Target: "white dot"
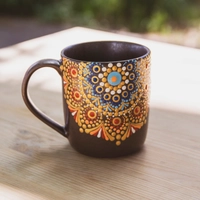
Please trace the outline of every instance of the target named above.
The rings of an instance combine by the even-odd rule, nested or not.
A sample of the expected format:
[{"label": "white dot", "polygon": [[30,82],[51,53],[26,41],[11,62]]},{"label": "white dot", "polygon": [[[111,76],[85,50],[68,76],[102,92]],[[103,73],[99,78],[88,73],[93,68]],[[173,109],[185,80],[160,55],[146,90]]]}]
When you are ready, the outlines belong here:
[{"label": "white dot", "polygon": [[122,90],[126,90],[126,86],[124,86],[123,85]]},{"label": "white dot", "polygon": [[108,66],[109,67],[111,68],[113,65],[112,63],[109,63]]},{"label": "white dot", "polygon": [[117,67],[121,67],[121,63],[117,63]]},{"label": "white dot", "polygon": [[100,82],[100,86],[104,86],[104,82]]},{"label": "white dot", "polygon": [[106,88],[105,91],[108,92],[110,91],[110,88]]},{"label": "white dot", "polygon": [[122,70],[125,71],[126,69],[125,65],[123,68],[122,66]]},{"label": "white dot", "polygon": [[103,67],[102,70],[104,72],[107,70],[106,67]]},{"label": "white dot", "polygon": [[111,95],[114,95],[115,93],[115,91],[113,89],[111,92]]},{"label": "white dot", "polygon": [[117,92],[119,95],[121,93],[121,89],[118,89]]},{"label": "white dot", "polygon": [[103,78],[103,74],[101,72],[98,76],[99,78]]},{"label": "white dot", "polygon": [[129,72],[126,72],[125,75],[128,76],[129,74]]},{"label": "white dot", "polygon": [[125,83],[128,84],[129,82],[128,78],[126,81],[125,79]]}]

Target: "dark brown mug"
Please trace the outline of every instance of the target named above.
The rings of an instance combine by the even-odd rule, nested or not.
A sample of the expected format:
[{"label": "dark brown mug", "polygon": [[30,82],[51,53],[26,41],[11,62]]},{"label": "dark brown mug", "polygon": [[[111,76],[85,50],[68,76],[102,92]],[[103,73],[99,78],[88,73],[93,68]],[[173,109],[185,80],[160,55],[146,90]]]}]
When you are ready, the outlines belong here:
[{"label": "dark brown mug", "polygon": [[[42,121],[49,126],[68,139],[73,148],[86,155],[98,157],[115,157],[127,155],[136,151],[142,147],[146,137],[148,124],[149,110],[150,67],[150,50],[143,45],[132,43],[116,41],[99,41],[72,45],[62,50],[61,55],[61,60],[47,59],[36,62],[28,69],[24,77],[22,85],[22,95],[25,103],[31,112]],[[53,68],[60,74],[63,84],[63,103],[65,122],[64,127],[51,119],[39,110],[32,102],[28,94],[28,83],[31,76],[35,71],[43,67],[49,67]]]}]

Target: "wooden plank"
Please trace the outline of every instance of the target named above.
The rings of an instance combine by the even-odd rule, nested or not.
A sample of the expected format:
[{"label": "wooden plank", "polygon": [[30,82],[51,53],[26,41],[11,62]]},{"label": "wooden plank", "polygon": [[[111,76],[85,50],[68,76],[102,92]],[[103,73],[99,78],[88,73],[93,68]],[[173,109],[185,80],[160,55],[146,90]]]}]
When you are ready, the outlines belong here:
[{"label": "wooden plank", "polygon": [[[149,129],[147,140],[144,149],[137,154],[126,157],[114,159],[96,159],[81,155],[73,150],[66,139],[56,133],[34,117],[25,107],[19,94],[20,83],[14,83],[15,87],[10,83],[6,83],[0,90],[2,95],[0,109],[5,114],[0,115],[1,136],[0,179],[1,196],[5,199],[14,199],[14,195],[18,195],[20,199],[106,199],[175,199],[199,199],[200,183],[200,162],[199,153],[200,149],[199,145],[200,137],[198,130],[200,130],[200,124],[197,122],[200,116],[153,108],[151,110]],[[60,101],[60,93],[48,91],[40,100],[40,105],[44,111],[50,113],[49,108]],[[37,98],[46,92],[41,88],[35,87],[31,89],[32,94]],[[54,117],[61,121],[62,116],[59,110],[53,112]],[[12,92],[7,92],[7,88],[12,88]],[[48,101],[53,103],[50,105],[44,103]]]},{"label": "wooden plank", "polygon": [[[0,137],[0,200],[33,199],[41,200],[70,199],[130,199],[189,200],[199,200],[200,196],[200,117],[199,74],[200,50],[176,46],[110,33],[81,28],[77,27],[10,47],[0,50]],[[136,154],[125,157],[113,159],[97,159],[82,155],[73,150],[68,141],[33,116],[24,105],[20,92],[22,78],[28,66],[37,60],[48,57],[59,59],[60,50],[69,44],[101,39],[99,40],[123,40],[146,44],[152,51],[152,90],[150,120],[147,139],[143,150]],[[31,79],[30,94],[37,106],[44,112],[62,124],[63,118],[60,77],[52,69],[41,70]]]}]

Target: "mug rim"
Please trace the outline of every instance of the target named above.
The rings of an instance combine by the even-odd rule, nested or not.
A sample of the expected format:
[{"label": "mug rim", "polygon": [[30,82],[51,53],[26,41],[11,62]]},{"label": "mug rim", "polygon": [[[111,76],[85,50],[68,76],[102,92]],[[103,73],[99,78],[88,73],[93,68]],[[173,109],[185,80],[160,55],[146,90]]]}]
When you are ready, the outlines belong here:
[{"label": "mug rim", "polygon": [[[108,40],[104,40],[102,41],[94,41],[78,43],[73,44],[66,47],[61,51],[61,56],[62,58],[66,58],[76,62],[93,62],[104,63],[108,63],[112,62],[113,63],[122,62],[126,62],[127,60],[131,60],[136,59],[136,60],[145,58],[149,55],[151,54],[151,50],[147,47],[144,45],[137,43],[130,42],[124,41]],[[134,46],[142,47],[145,51],[146,49],[146,53],[140,56],[135,57],[131,58],[115,60],[108,60],[104,61],[96,60],[79,59],[74,58],[71,56],[67,56],[65,53],[66,51],[71,49],[71,48],[75,47],[75,48],[81,45],[93,44],[97,43],[95,44],[106,43],[111,43],[126,44]]]}]

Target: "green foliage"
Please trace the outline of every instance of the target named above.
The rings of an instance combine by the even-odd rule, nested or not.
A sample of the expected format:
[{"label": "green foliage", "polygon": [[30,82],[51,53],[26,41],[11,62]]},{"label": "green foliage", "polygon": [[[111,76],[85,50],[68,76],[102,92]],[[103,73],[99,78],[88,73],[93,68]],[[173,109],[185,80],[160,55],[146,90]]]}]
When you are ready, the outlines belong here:
[{"label": "green foliage", "polygon": [[124,28],[128,30],[137,32],[148,31],[162,31],[166,32],[175,27],[185,27],[199,23],[200,15],[200,0],[122,0],[105,0],[107,1],[99,0],[41,0],[8,0],[0,2],[0,15],[6,15],[23,16],[36,17],[46,22],[67,23],[80,26],[96,27],[118,29]]}]

